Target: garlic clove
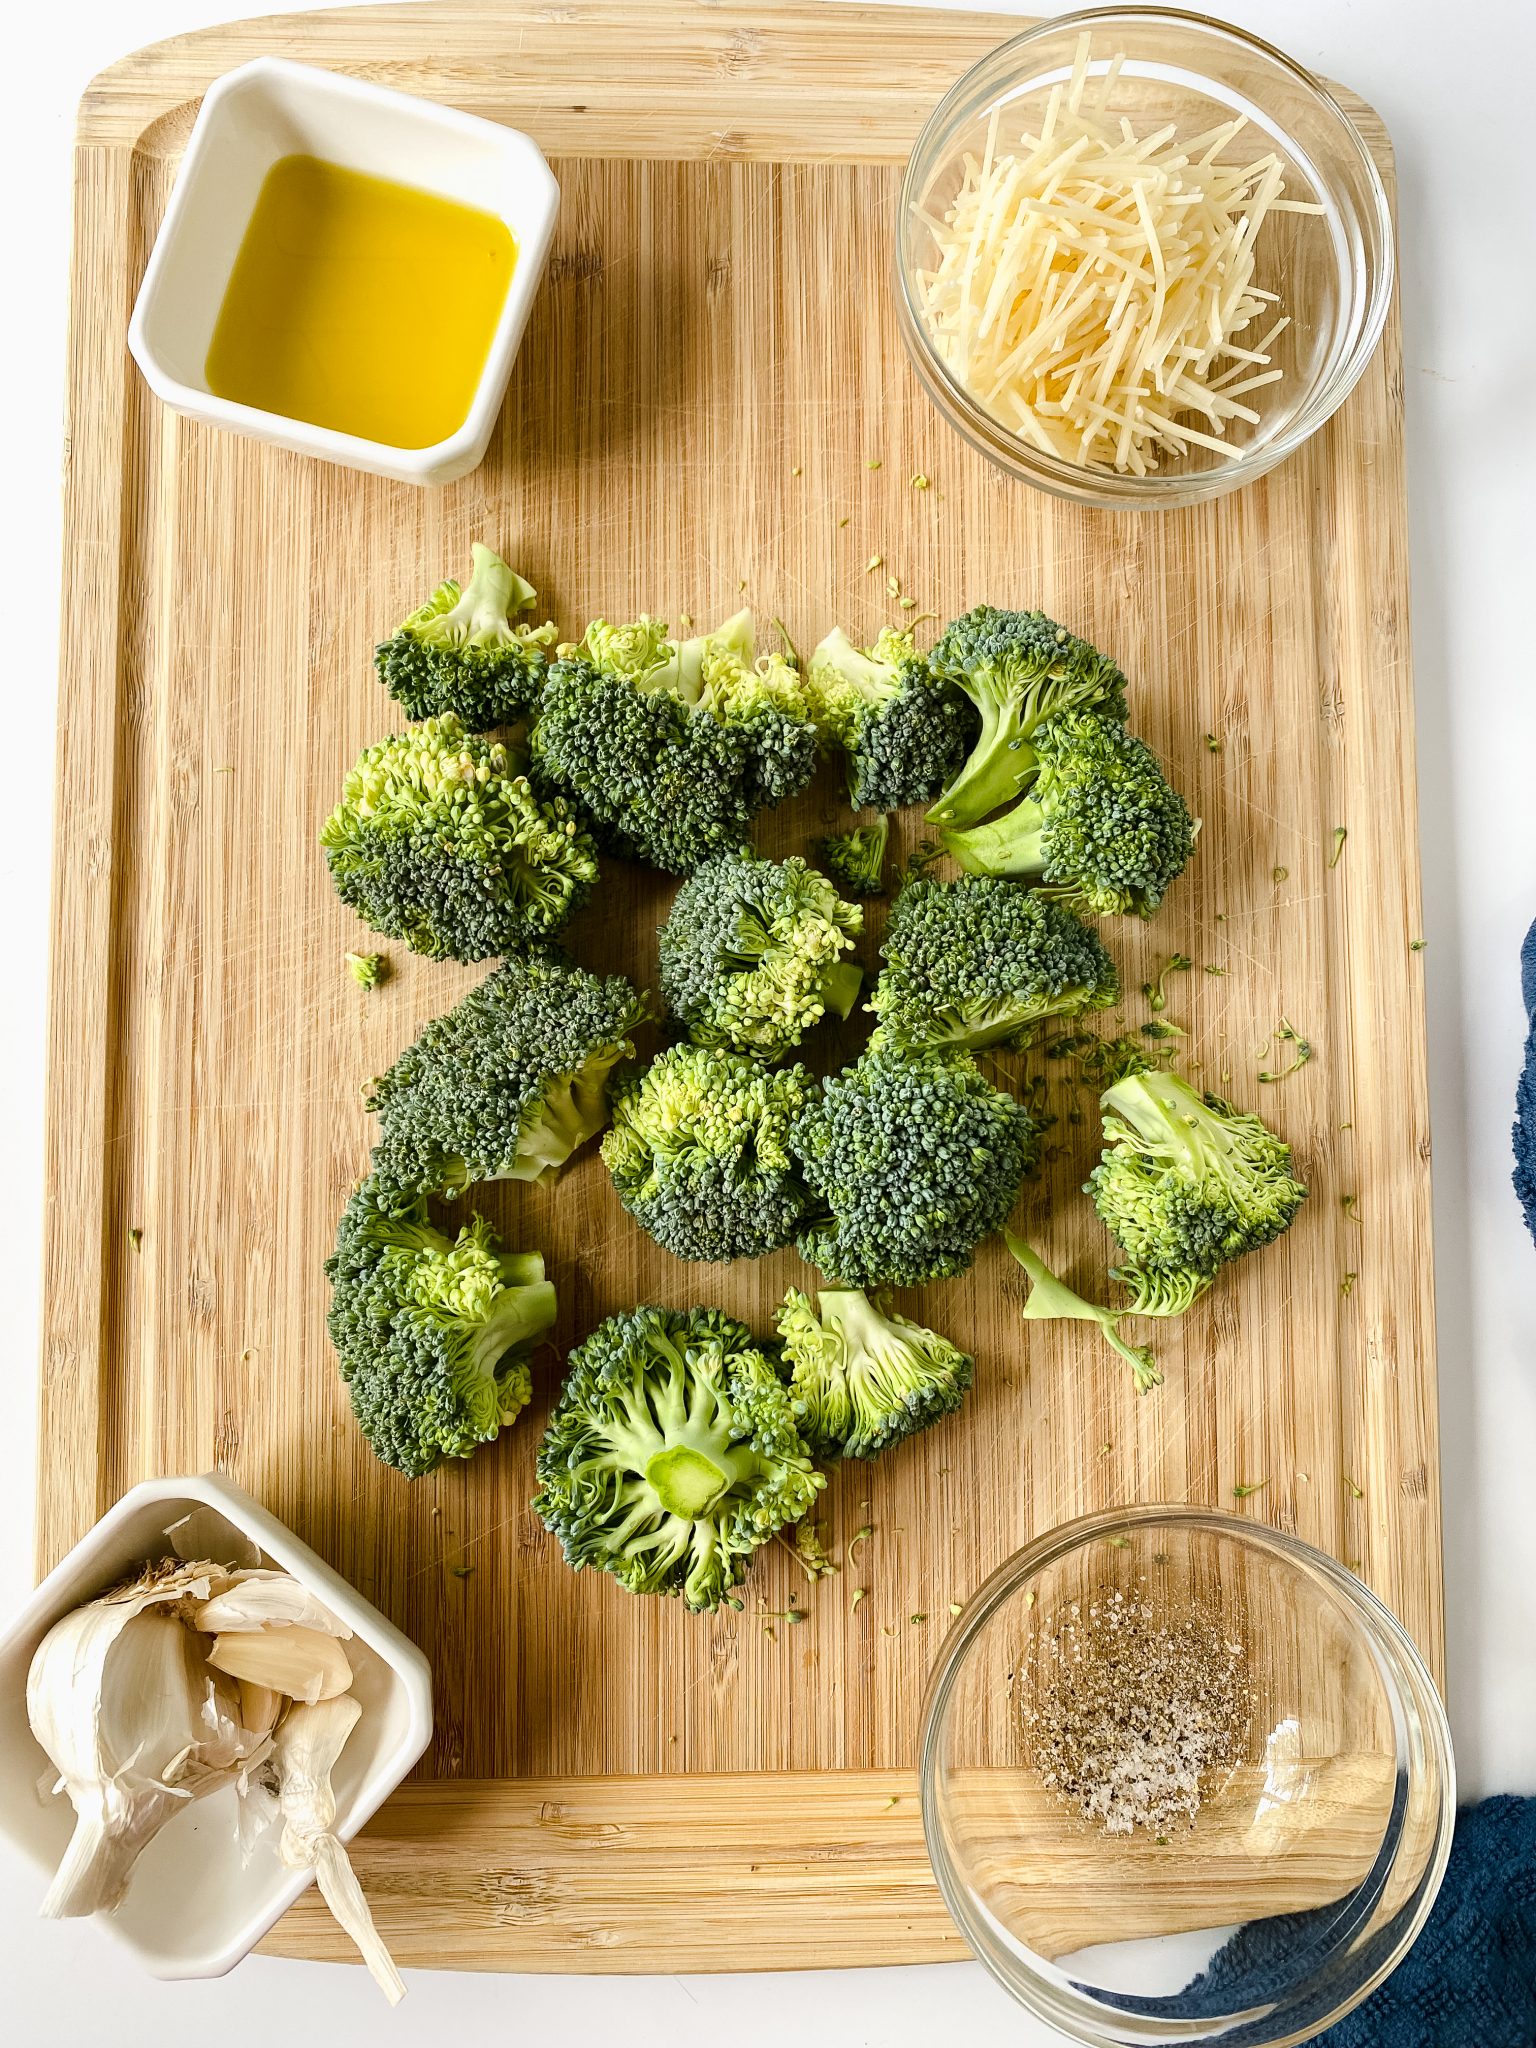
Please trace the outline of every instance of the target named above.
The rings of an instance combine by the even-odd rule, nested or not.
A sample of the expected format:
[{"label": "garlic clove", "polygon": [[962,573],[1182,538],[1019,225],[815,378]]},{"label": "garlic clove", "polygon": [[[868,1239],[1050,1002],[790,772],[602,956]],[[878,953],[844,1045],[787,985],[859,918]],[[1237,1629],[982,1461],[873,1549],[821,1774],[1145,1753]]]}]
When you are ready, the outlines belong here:
[{"label": "garlic clove", "polygon": [[251,1680],[236,1680],[240,1701],[240,1720],[252,1735],[269,1736],[289,1703],[286,1695]]},{"label": "garlic clove", "polygon": [[283,1694],[295,1700],[311,1704],[330,1700],[348,1691],[353,1674],[345,1652],[337,1638],[300,1625],[216,1635],[206,1661],[215,1670]]},{"label": "garlic clove", "polygon": [[297,1580],[287,1574],[261,1575],[244,1575],[211,1598],[188,1608],[187,1617],[194,1628],[213,1634],[243,1632],[275,1627],[300,1626],[342,1639],[350,1639],[353,1632]]},{"label": "garlic clove", "polygon": [[261,1553],[254,1540],[233,1524],[218,1510],[208,1505],[199,1505],[163,1532],[177,1558],[189,1561],[218,1556],[228,1560],[228,1569],[260,1567]]},{"label": "garlic clove", "polygon": [[337,1922],[352,1938],[369,1970],[393,2006],[404,1996],[405,1986],[374,1921],[344,1847],[332,1831],[336,1808],[331,1775],[362,1709],[350,1696],[294,1707],[277,1732],[271,1755],[284,1827],[278,1850],[282,1861],[291,1868],[314,1868],[320,1890]]}]

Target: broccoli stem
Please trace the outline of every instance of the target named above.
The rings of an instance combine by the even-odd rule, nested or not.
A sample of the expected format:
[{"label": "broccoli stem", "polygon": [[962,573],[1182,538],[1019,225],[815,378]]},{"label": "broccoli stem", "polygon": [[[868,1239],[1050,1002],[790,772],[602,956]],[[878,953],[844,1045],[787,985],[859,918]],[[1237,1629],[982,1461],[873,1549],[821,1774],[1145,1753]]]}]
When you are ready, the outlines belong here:
[{"label": "broccoli stem", "polygon": [[[686,704],[698,704],[703,694],[705,661],[711,653],[721,652],[734,656],[747,668],[753,664],[755,649],[755,629],[751,611],[744,608],[712,631],[676,644],[671,660],[659,674]],[[655,678],[647,678],[646,688],[658,687]]]},{"label": "broccoli stem", "polygon": [[826,1009],[844,1020],[849,1016],[857,999],[863,980],[863,969],[855,962],[840,962],[828,971],[823,986],[823,997]]},{"label": "broccoli stem", "polygon": [[[554,1325],[557,1309],[554,1285],[541,1278],[528,1284],[512,1284],[498,1297],[488,1317],[479,1328],[469,1354],[469,1368],[473,1377],[492,1380],[505,1355],[518,1346],[531,1345]],[[514,1419],[504,1415],[503,1421]]]},{"label": "broccoli stem", "polygon": [[708,1455],[686,1444],[675,1444],[657,1452],[645,1464],[645,1477],[666,1512],[687,1520],[695,1520],[708,1515],[725,1493],[730,1483],[726,1474]]},{"label": "broccoli stem", "polygon": [[547,1089],[540,1111],[523,1131],[515,1164],[506,1179],[542,1183],[555,1178],[576,1151],[605,1127],[608,1111],[603,1076],[619,1055],[616,1050],[612,1059],[596,1074],[590,1067]]},{"label": "broccoli stem", "polygon": [[1008,1248],[1031,1280],[1031,1292],[1022,1313],[1024,1320],[1079,1320],[1095,1323],[1110,1346],[1131,1365],[1137,1393],[1146,1393],[1162,1383],[1162,1376],[1151,1349],[1134,1346],[1119,1333],[1119,1312],[1087,1301],[1058,1278],[1025,1241],[1010,1231],[1003,1232]]},{"label": "broccoli stem", "polygon": [[1003,701],[969,692],[981,716],[981,733],[962,771],[927,815],[928,822],[953,827],[970,826],[1014,799],[1036,770],[1037,756],[1025,737],[1025,702],[1016,696]]},{"label": "broccoli stem", "polygon": [[546,1279],[545,1259],[538,1253],[506,1253],[499,1258],[497,1264],[500,1280],[505,1287],[527,1287]]},{"label": "broccoli stem", "polygon": [[1113,1084],[1101,1097],[1101,1111],[1120,1117],[1148,1147],[1182,1162],[1193,1177],[1214,1176],[1229,1188],[1237,1188],[1252,1177],[1240,1159],[1238,1146],[1222,1120],[1209,1111],[1201,1096],[1176,1074],[1155,1071],[1130,1076]]},{"label": "broccoli stem", "polygon": [[510,638],[510,616],[534,603],[537,592],[491,549],[477,542],[472,545],[472,574],[458,601],[441,621],[449,636],[476,646],[494,644]]},{"label": "broccoli stem", "polygon": [[1024,879],[1044,872],[1046,861],[1044,846],[1044,813],[1039,805],[1025,799],[1001,818],[967,831],[946,830],[940,834],[946,849],[966,872],[977,875]]}]

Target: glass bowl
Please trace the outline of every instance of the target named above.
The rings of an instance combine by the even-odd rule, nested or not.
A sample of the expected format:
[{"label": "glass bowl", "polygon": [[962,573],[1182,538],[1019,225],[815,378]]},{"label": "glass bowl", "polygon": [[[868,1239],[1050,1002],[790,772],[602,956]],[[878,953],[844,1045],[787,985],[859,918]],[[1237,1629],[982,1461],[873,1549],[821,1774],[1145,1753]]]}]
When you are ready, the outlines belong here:
[{"label": "glass bowl", "polygon": [[[985,1582],[945,1641],[925,1705],[919,1768],[927,1849],[949,1911],[977,1957],[1024,2006],[1071,2038],[1098,2048],[1169,2042],[1271,2048],[1307,2041],[1356,2005],[1401,1960],[1424,1922],[1443,1876],[1454,1824],[1454,1772],[1447,1719],[1427,1669],[1397,1620],[1351,1572],[1299,1540],[1238,1516],[1187,1507],[1136,1507],[1078,1520],[1028,1545]],[[1229,1737],[1199,1781],[1198,1811],[1169,1816],[1169,1784],[1187,1794],[1189,1778],[1161,1771],[1136,1704],[1149,1690],[1134,1676],[1151,1656],[1183,1658],[1184,1674],[1155,1689],[1158,1709],[1186,1725],[1191,1702]],[[1095,1798],[1115,1824],[1141,1813],[1127,1833],[1083,1811]]]},{"label": "glass bowl", "polygon": [[[1104,508],[1177,507],[1218,496],[1260,476],[1296,449],[1330,417],[1355,385],[1380,340],[1391,297],[1394,265],[1391,215],[1381,178],[1360,133],[1327,89],[1280,51],[1235,28],[1193,13],[1129,8],[1086,11],[1053,19],[1006,42],[963,75],[930,116],[913,151],[899,194],[894,243],[898,324],[920,379],[947,421],[1005,472],[1064,498]],[[1026,127],[1036,133],[1049,91],[1071,78],[1080,38],[1089,37],[1088,79],[1103,78],[1115,56],[1125,59],[1106,101],[1108,114],[1130,118],[1139,137],[1168,122],[1189,139],[1241,114],[1249,125],[1227,151],[1247,164],[1274,148],[1285,164],[1285,197],[1322,206],[1321,214],[1270,214],[1255,244],[1255,285],[1278,292],[1291,321],[1272,351],[1282,379],[1243,396],[1258,421],[1231,423],[1229,455],[1193,445],[1145,477],[1078,465],[1038,448],[1005,425],[966,388],[935,347],[922,307],[921,275],[934,261],[934,240],[923,213],[943,214],[960,186],[966,155],[983,158],[994,113],[999,147],[1013,147]]]}]

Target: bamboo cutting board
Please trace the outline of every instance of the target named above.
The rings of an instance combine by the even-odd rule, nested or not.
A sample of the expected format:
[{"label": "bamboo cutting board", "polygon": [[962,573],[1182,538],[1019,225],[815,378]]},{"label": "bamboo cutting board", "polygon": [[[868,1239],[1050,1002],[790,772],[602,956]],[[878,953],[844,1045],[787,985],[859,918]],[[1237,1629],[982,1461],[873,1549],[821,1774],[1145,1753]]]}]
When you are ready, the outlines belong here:
[{"label": "bamboo cutting board", "polygon": [[[1360,1570],[1439,1666],[1441,1618],[1428,1166],[1398,327],[1335,422],[1277,474],[1214,506],[1130,520],[1076,510],[1002,481],[938,422],[899,351],[887,282],[894,183],[924,112],[1010,22],[786,4],[428,3],[216,28],[129,57],[93,83],[81,108],[77,171],[50,1101],[40,1552],[48,1565],[139,1476],[217,1466],[248,1486],[420,1642],[436,1669],[437,1738],[421,1772],[361,1838],[356,1860],[385,1935],[404,1964],[665,1971],[931,1959],[961,1953],[926,1869],[910,1772],[922,1689],[950,1608],[1027,1537],[1075,1513],[1134,1499],[1234,1502],[1304,1536]],[[1039,605],[1114,652],[1133,681],[1134,718],[1206,821],[1196,861],[1154,926],[1109,934],[1131,992],[1175,949],[1196,960],[1169,1002],[1204,1078],[1265,1112],[1293,1143],[1315,1195],[1287,1240],[1236,1271],[1161,1344],[1168,1384],[1146,1401],[1086,1333],[1018,1325],[1019,1276],[992,1247],[965,1281],[903,1301],[977,1351],[979,1384],[965,1414],[874,1465],[836,1473],[824,1499],[836,1548],[871,1523],[858,1566],[810,1592],[782,1550],[761,1560],[742,1614],[700,1619],[567,1570],[528,1507],[535,1440],[558,1375],[550,1362],[530,1417],[478,1458],[410,1485],[374,1462],[353,1426],[325,1339],[322,1259],[372,1138],[356,1090],[478,975],[393,954],[395,978],[364,995],[341,965],[363,934],[332,896],[315,836],[355,752],[400,721],[371,674],[370,648],[442,575],[462,573],[472,538],[500,545],[567,629],[646,608],[707,623],[748,601],[807,647],[836,620],[864,639],[901,613],[886,576],[943,618],[978,600]],[[155,404],[125,356],[126,317],[202,90],[218,72],[273,51],[433,96],[527,129],[553,159],[565,198],[556,251],[486,466],[441,492],[371,481],[186,424]],[[635,1299],[720,1302],[764,1329],[782,1288],[809,1278],[792,1253],[730,1271],[679,1266],[628,1223],[591,1155],[551,1190],[489,1189],[483,1203],[511,1242],[550,1257],[565,1343]],[[1102,1285],[1105,1240],[1074,1188],[1092,1158],[1091,1124],[1058,1127],[1058,1156],[1017,1214],[1056,1264]],[[668,884],[616,865],[570,937],[578,958],[650,979]],[[770,851],[796,849],[838,815],[831,776],[762,833]],[[311,1895],[271,1938],[279,1953],[343,1956],[348,1946]],[[1272,1090],[1254,1079],[1282,1015],[1312,1038],[1312,1064]],[[1376,116],[1349,100],[1386,171],[1391,152]],[[811,1619],[773,1623],[794,1597]]]}]

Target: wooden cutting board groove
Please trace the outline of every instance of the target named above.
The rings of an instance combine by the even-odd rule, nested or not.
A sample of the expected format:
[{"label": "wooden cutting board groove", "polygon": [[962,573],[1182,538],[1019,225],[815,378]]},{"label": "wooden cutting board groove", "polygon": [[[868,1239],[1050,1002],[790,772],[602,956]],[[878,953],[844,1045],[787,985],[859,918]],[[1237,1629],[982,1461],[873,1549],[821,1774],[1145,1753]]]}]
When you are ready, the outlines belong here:
[{"label": "wooden cutting board groove", "polygon": [[[1012,23],[803,5],[530,8],[439,2],[232,25],[142,51],[97,79],[83,101],[78,144],[51,1060],[40,1555],[49,1564],[138,1476],[218,1466],[248,1486],[423,1644],[436,1669],[437,1737],[421,1774],[361,1839],[357,1862],[401,1961],[541,1969],[685,1969],[912,1960],[959,1952],[924,1863],[910,1775],[921,1692],[951,1607],[1028,1536],[1089,1508],[1156,1498],[1232,1503],[1235,1484],[1268,1481],[1245,1507],[1354,1563],[1439,1666],[1441,1627],[1428,1161],[1397,315],[1361,387],[1330,427],[1278,474],[1219,505],[1132,522],[1069,508],[1002,481],[940,425],[901,357],[886,282],[894,181],[924,111]],[[944,617],[977,600],[1041,605],[1116,653],[1133,680],[1135,718],[1206,819],[1198,859],[1154,927],[1109,934],[1131,991],[1175,948],[1227,972],[1178,978],[1170,1005],[1205,1076],[1266,1111],[1294,1143],[1315,1196],[1289,1239],[1236,1274],[1163,1345],[1169,1384],[1147,1402],[1081,1332],[1020,1332],[1018,1275],[992,1247],[965,1281],[905,1302],[976,1349],[979,1385],[965,1415],[876,1465],[837,1473],[825,1499],[838,1548],[863,1521],[876,1529],[857,1566],[811,1593],[781,1550],[754,1572],[745,1614],[702,1620],[567,1571],[526,1505],[552,1365],[528,1420],[476,1460],[410,1486],[374,1463],[354,1429],[325,1340],[321,1260],[371,1136],[355,1090],[477,975],[408,959],[379,994],[357,991],[340,958],[362,935],[331,894],[314,838],[349,761],[399,719],[371,676],[370,647],[478,538],[503,546],[570,632],[593,612],[715,619],[745,599],[807,646],[836,620],[862,637],[902,618],[884,576]],[[486,466],[451,489],[425,493],[345,474],[187,425],[154,403],[124,355],[125,318],[201,92],[215,74],[264,51],[336,66],[527,128],[555,161],[565,200],[556,253]],[[550,1256],[567,1342],[635,1298],[721,1302],[764,1328],[783,1286],[808,1278],[792,1253],[731,1272],[683,1268],[628,1224],[591,1156],[551,1191],[491,1190],[484,1202],[511,1240]],[[650,979],[667,884],[616,866],[571,936],[580,958]],[[1018,1213],[1053,1258],[1101,1285],[1105,1241],[1074,1189],[1091,1159],[1091,1126],[1061,1126],[1062,1153]],[[1313,1038],[1315,1061],[1281,1089],[1259,1090],[1260,1046],[1283,1014]],[[797,849],[839,814],[833,779],[765,823],[770,850]],[[271,1939],[281,1953],[340,1955],[346,1948],[310,1897]],[[1345,95],[1390,176],[1379,120]],[[797,1596],[812,1618],[797,1628],[767,1618]],[[855,1042],[829,1032],[814,1057],[829,1064]]]}]

